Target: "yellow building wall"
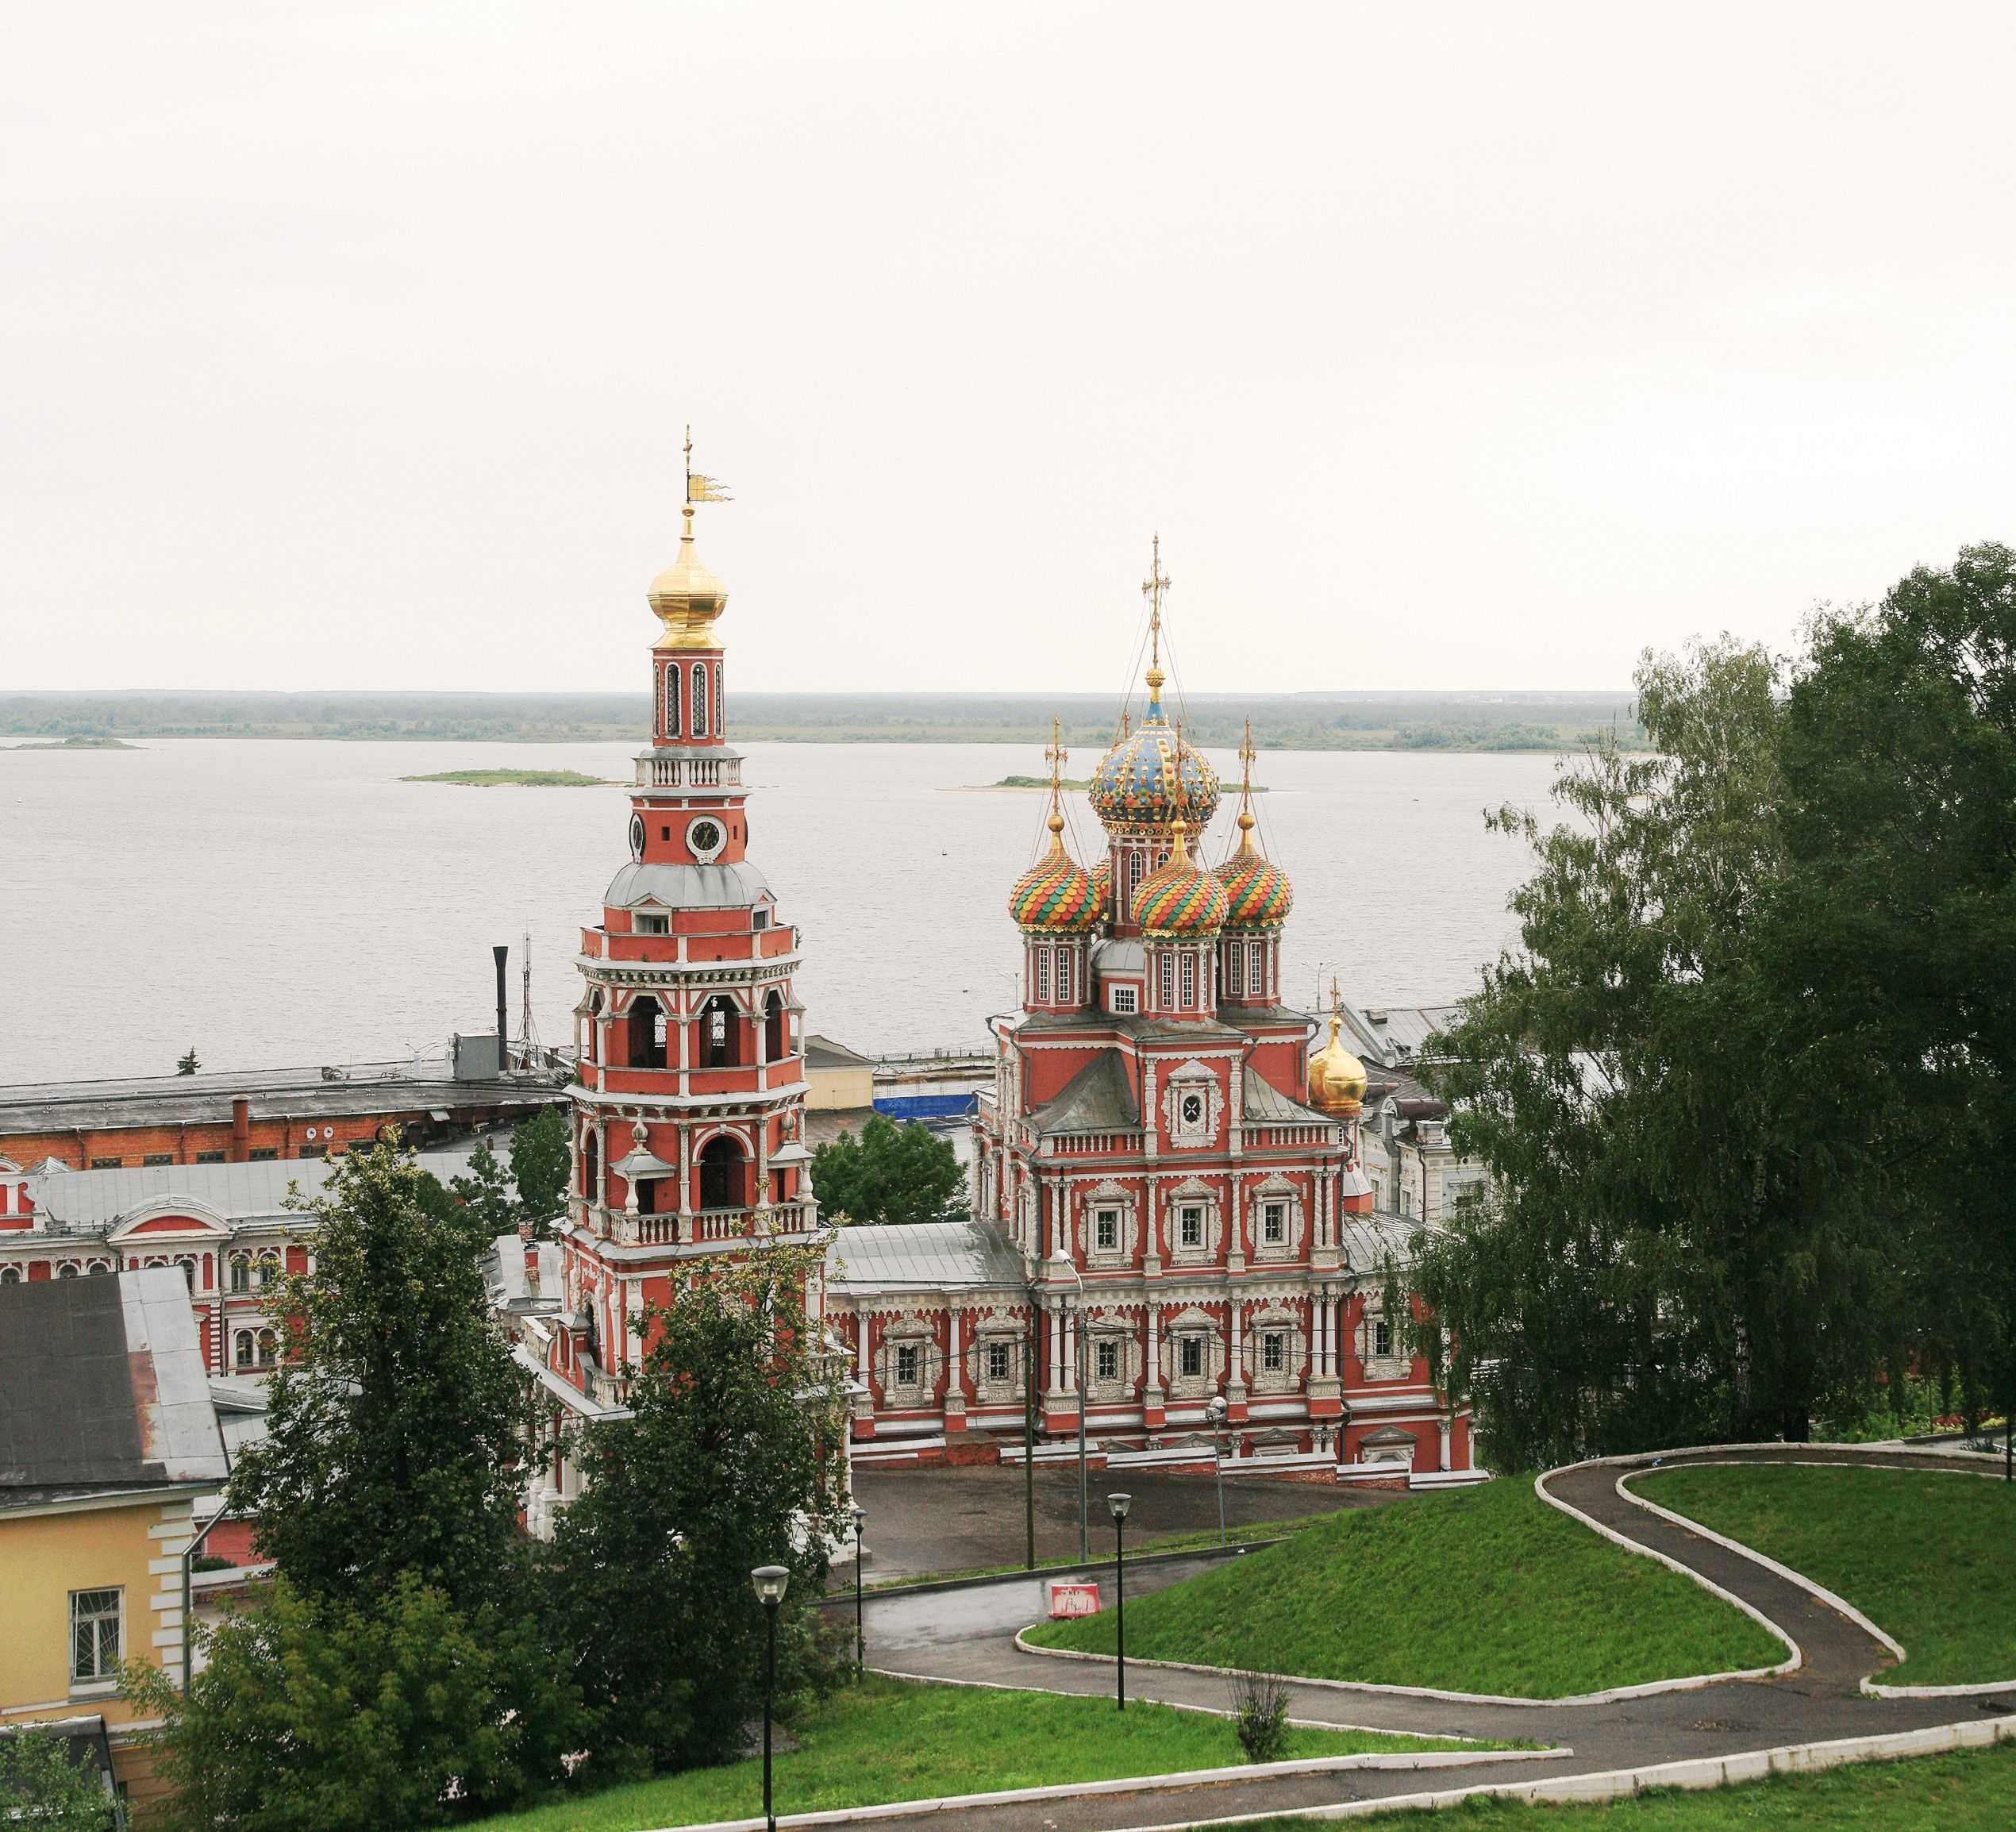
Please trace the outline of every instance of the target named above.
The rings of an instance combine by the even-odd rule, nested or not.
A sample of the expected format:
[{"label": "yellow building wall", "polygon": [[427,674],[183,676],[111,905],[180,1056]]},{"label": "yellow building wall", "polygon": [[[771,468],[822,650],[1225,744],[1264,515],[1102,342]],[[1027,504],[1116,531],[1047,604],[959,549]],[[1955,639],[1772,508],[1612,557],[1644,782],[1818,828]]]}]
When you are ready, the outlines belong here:
[{"label": "yellow building wall", "polygon": [[138,1798],[148,1792],[149,1766],[141,1752],[122,1748],[119,1730],[139,1723],[138,1714],[115,1692],[72,1688],[70,1678],[71,1592],[117,1588],[123,1592],[122,1657],[144,1659],[179,1673],[183,1645],[180,1555],[187,1544],[192,1522],[190,1499],[184,1495],[46,1512],[0,1514],[0,1722],[11,1725],[90,1715],[101,1715],[112,1735],[117,1777]]},{"label": "yellow building wall", "polygon": [[874,1068],[871,1063],[859,1066],[834,1068],[809,1068],[806,1074],[809,1087],[806,1106],[813,1110],[850,1110],[871,1107],[874,1099]]}]

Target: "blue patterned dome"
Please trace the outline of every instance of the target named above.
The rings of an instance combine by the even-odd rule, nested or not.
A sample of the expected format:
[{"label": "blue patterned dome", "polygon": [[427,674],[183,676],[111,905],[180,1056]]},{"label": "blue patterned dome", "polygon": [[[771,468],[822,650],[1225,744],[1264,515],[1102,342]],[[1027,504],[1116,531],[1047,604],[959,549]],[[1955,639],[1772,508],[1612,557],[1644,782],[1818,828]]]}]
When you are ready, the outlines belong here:
[{"label": "blue patterned dome", "polygon": [[[1210,765],[1160,718],[1155,718],[1117,743],[1102,760],[1094,776],[1089,797],[1093,807],[1109,833],[1161,835],[1179,813],[1194,830],[1202,830],[1216,810],[1220,795],[1218,779]],[[1175,794],[1179,766],[1182,786],[1180,808]]]}]

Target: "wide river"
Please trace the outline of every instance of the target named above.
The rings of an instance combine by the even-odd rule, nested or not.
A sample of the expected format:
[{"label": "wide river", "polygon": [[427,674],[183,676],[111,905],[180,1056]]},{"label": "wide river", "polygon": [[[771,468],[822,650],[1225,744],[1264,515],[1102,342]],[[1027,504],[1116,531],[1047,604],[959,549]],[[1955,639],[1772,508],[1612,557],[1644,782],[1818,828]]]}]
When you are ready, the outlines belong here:
[{"label": "wide river", "polygon": [[[579,927],[598,921],[602,891],[628,856],[623,788],[475,788],[405,783],[401,776],[481,766],[570,770],[628,781],[636,746],[151,740],[136,752],[0,751],[0,1082],[164,1072],[193,1045],[206,1068],[319,1064],[436,1052],[453,1031],[492,1028],[492,943],[510,944],[513,1026],[517,1027],[521,936],[530,933],[534,1019],[544,1041],[571,1041]],[[972,788],[1044,768],[1034,746],[806,744],[747,746],[752,856],[803,936],[807,1026],[868,1052],[979,1045],[984,1018],[1012,1004],[1018,950],[1004,898],[1045,837],[1040,794]],[[1463,995],[1514,931],[1506,900],[1530,864],[1521,844],[1485,832],[1483,810],[1507,802],[1545,808],[1555,760],[1542,755],[1286,752],[1261,759],[1260,834],[1295,885],[1286,956],[1290,999],[1311,1004],[1333,972],[1355,1003],[1425,1003]],[[1206,842],[1211,863],[1229,848],[1235,800],[1228,795]],[[1100,832],[1082,795],[1069,809],[1082,860]],[[1222,776],[1237,776],[1233,758],[1211,753]]]}]

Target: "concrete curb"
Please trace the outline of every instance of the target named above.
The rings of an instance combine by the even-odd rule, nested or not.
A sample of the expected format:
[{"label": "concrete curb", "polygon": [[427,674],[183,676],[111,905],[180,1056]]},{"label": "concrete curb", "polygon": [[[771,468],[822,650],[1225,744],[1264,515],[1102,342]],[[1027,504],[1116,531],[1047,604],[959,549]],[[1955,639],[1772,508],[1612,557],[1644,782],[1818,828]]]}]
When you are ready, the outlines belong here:
[{"label": "concrete curb", "polygon": [[[1363,1817],[1402,1810],[1434,1811],[1461,1805],[1472,1799],[1496,1796],[1530,1804],[1560,1804],[1616,1799],[1656,1788],[1702,1791],[1762,1779],[1772,1774],[1818,1772],[1866,1761],[1894,1761],[1986,1746],[2016,1738],[2016,1716],[1999,1718],[1883,1735],[1790,1745],[1729,1757],[1703,1758],[1532,1782],[1510,1782],[1309,1807],[1281,1808],[1263,1817],[1323,1820]],[[1222,1818],[1128,1829],[1128,1832],[1207,1832],[1207,1829],[1249,1823],[1255,1816],[1251,1811]]]},{"label": "concrete curb", "polygon": [[[1687,1464],[1661,1464],[1625,1470],[1614,1485],[1618,1493],[1631,1503],[1747,1559],[1803,1590],[1860,1627],[1891,1652],[1900,1664],[1907,1657],[1904,1645],[1846,1599],[1811,1579],[1761,1553],[1629,1490],[1625,1485],[1637,1477]],[[1940,1686],[1883,1685],[1865,1675],[1858,1682],[1864,1695],[1887,1699],[1919,1699],[1977,1696],[2016,1689],[2016,1680]],[[1751,1458],[1741,1460],[1749,1466],[1894,1468],[1895,1465],[1842,1462],[1837,1460],[1816,1463],[1798,1458]],[[1987,1476],[1988,1470],[1934,1470],[1922,1472]],[[1686,1457],[1697,1453],[1671,1453],[1664,1455]]]},{"label": "concrete curb", "polygon": [[[1353,1771],[1399,1772],[1481,1765],[1505,1761],[1558,1761],[1573,1755],[1570,1749],[1529,1751],[1422,1752],[1416,1754],[1378,1753],[1312,1758],[1082,1783],[1069,1783],[960,1795],[923,1798],[805,1814],[776,1815],[778,1826],[808,1828],[846,1825],[936,1812],[1160,1790],[1177,1791],[1210,1787],[1228,1782]],[[758,1817],[733,1821],[700,1822],[656,1832],[765,1832],[766,1821]]]}]

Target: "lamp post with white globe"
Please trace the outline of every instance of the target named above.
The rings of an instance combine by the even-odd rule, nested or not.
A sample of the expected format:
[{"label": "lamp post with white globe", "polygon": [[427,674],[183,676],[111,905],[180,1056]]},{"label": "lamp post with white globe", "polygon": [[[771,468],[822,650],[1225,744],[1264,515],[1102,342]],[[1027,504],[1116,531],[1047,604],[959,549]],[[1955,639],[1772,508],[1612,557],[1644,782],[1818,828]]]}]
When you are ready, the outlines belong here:
[{"label": "lamp post with white globe", "polygon": [[754,1568],[750,1575],[756,1593],[764,1607],[767,1620],[767,1645],[764,1686],[764,1710],[763,1746],[763,1803],[767,1832],[775,1832],[775,1820],[772,1806],[771,1765],[772,1721],[775,1672],[776,1631],[779,1608],[789,1583],[789,1571],[781,1565],[769,1565]]},{"label": "lamp post with white globe", "polygon": [[1213,1428],[1218,1510],[1221,1545],[1226,1542],[1226,1534],[1222,1485],[1223,1430],[1229,1411],[1228,1403],[1222,1395],[1214,1395],[1208,1402],[1205,1411]]}]

